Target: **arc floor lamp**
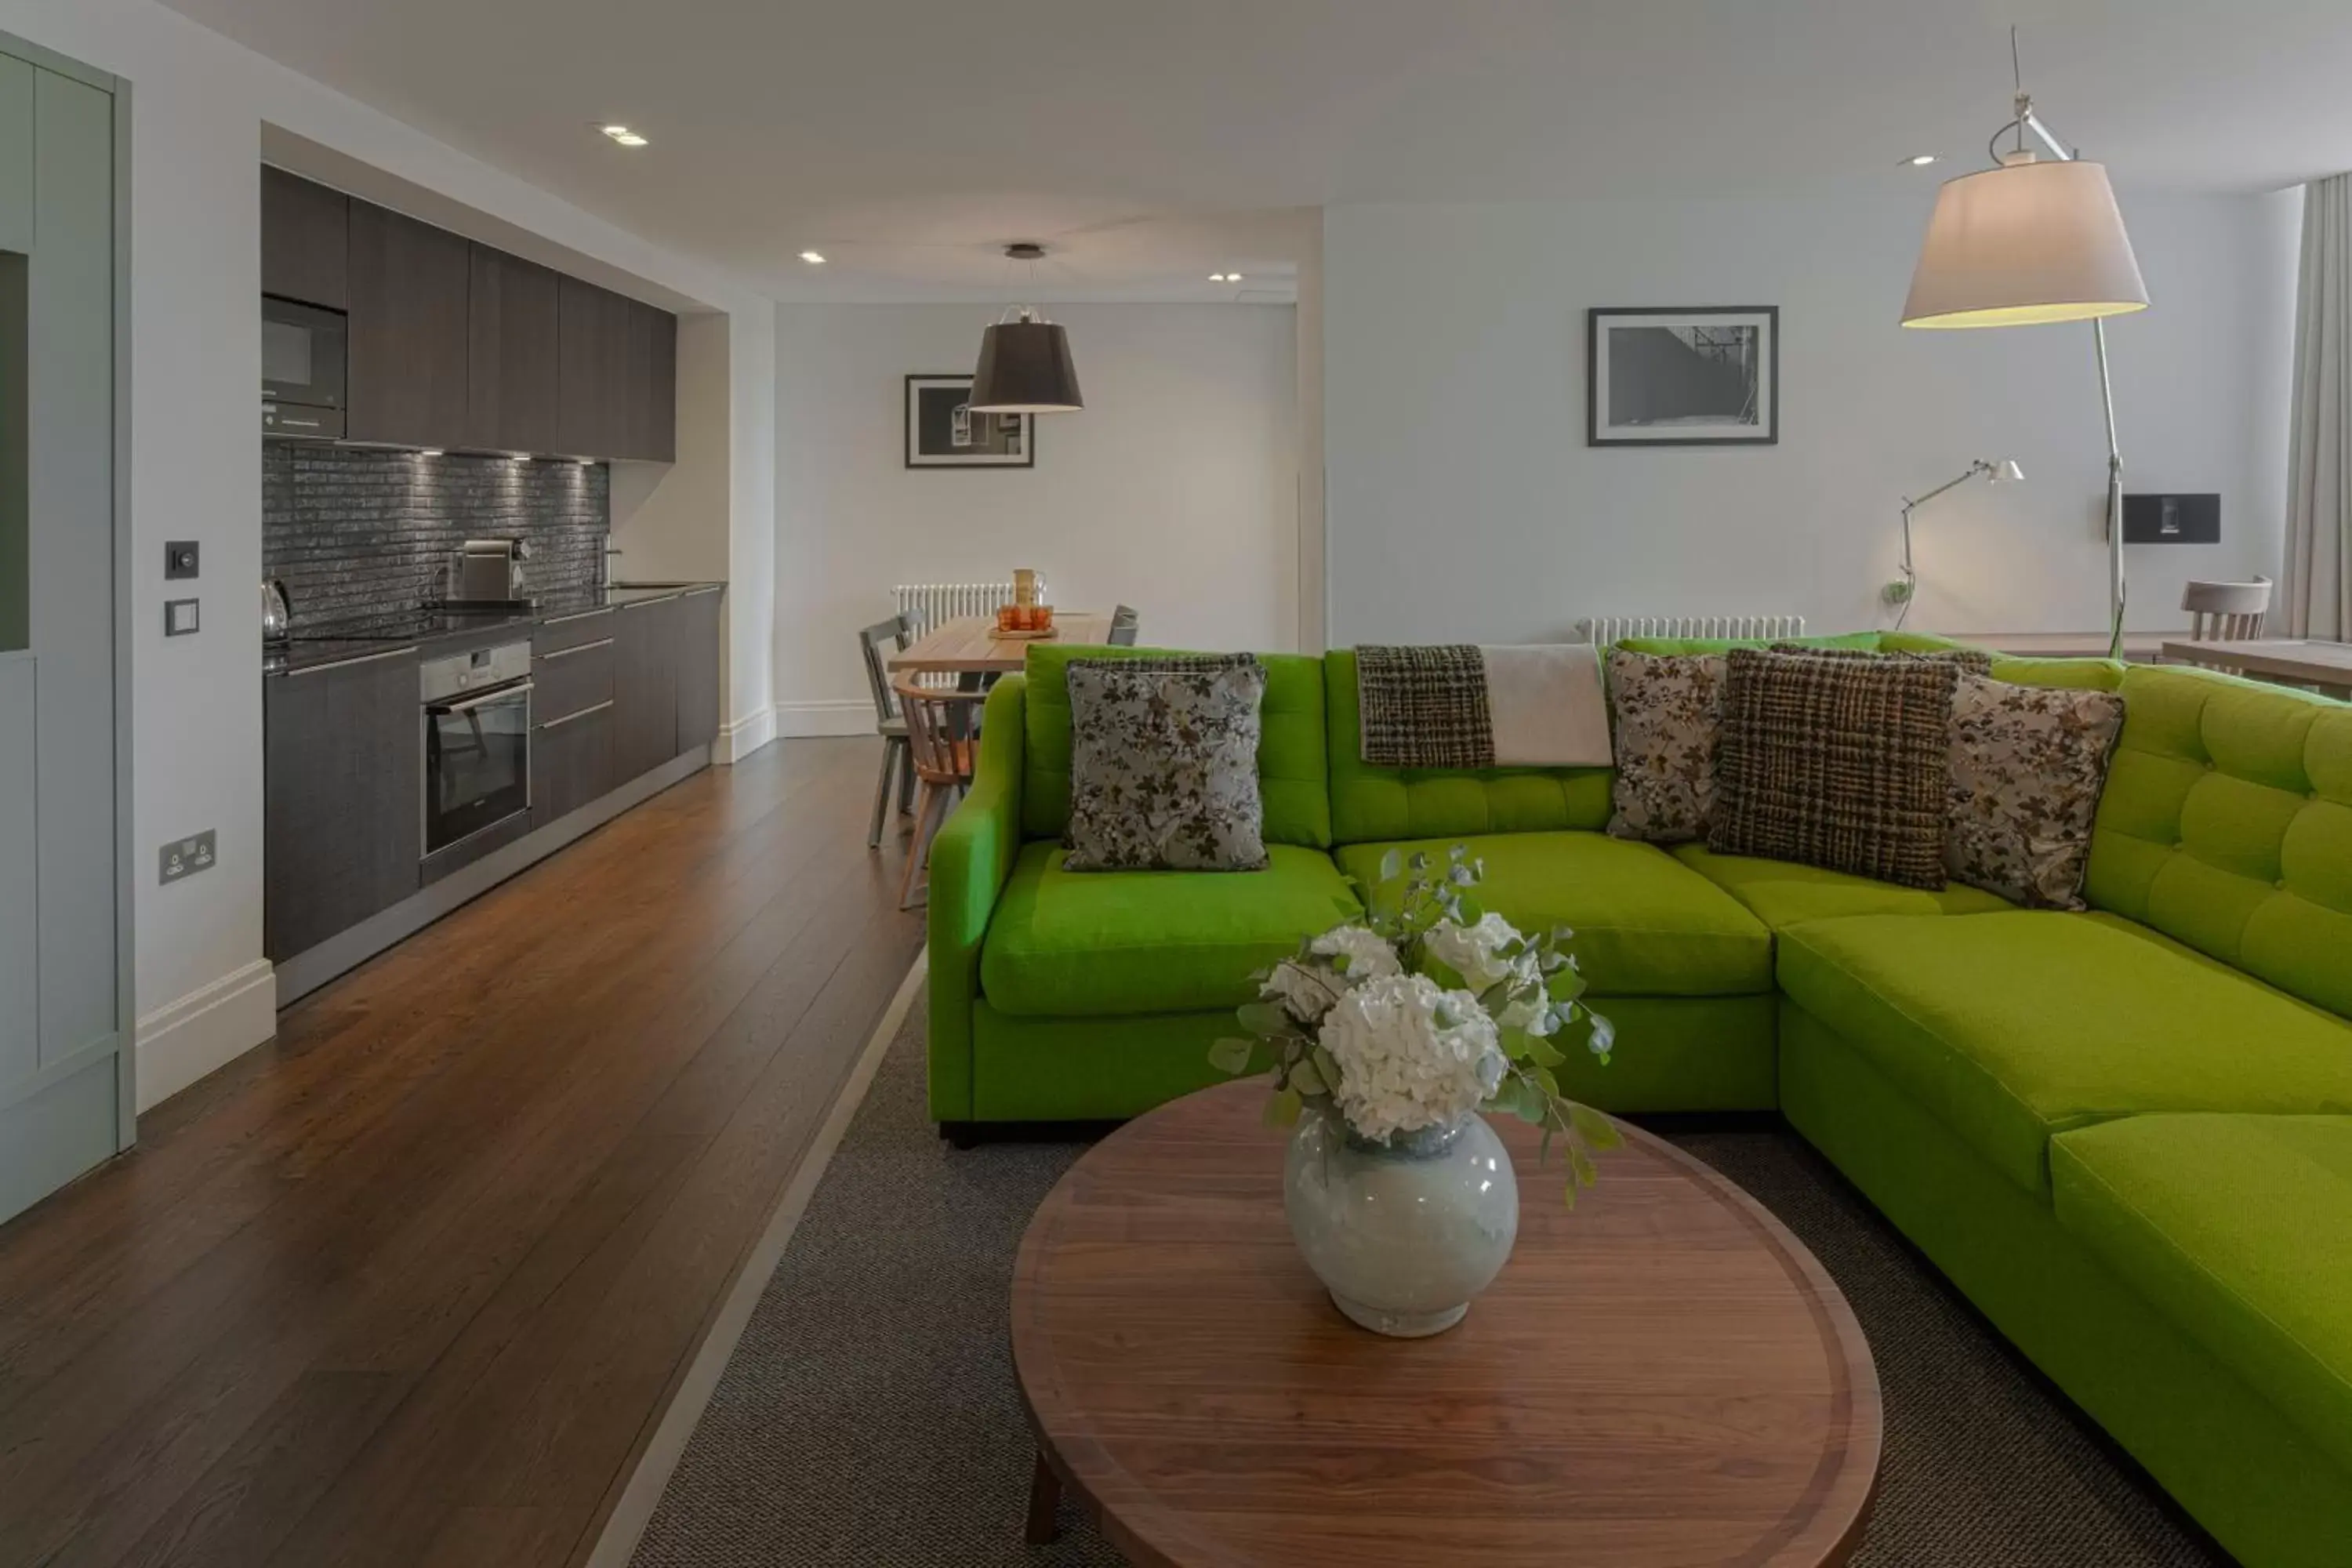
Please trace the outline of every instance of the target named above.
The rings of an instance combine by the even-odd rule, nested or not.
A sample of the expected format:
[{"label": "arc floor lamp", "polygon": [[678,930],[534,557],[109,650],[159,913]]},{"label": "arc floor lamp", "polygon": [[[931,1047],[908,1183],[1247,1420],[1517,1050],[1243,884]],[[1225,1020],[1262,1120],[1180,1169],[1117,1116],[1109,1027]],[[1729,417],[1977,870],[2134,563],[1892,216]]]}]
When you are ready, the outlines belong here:
[{"label": "arc floor lamp", "polygon": [[[1997,167],[1948,180],[1939,191],[1902,316],[1904,327],[1947,330],[2091,321],[2108,449],[2107,532],[2109,556],[2110,657],[2121,658],[2126,594],[2123,551],[2122,473],[2103,318],[2147,308],[2147,293],[2103,164],[2081,160],[2043,125],[2021,89],[2013,100],[2014,115],[1990,139]],[[2025,143],[2029,133],[2050,154],[2048,163]],[[1998,144],[2013,131],[2016,143],[2004,151]]]}]

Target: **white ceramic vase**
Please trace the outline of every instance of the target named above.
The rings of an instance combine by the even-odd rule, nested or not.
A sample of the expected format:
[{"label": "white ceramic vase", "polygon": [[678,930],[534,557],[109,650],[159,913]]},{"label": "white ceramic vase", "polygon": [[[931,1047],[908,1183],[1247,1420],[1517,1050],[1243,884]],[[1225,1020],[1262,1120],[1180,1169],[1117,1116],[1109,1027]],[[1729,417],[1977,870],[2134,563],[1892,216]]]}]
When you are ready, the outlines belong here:
[{"label": "white ceramic vase", "polygon": [[1368,1330],[1396,1337],[1422,1337],[1449,1330],[1465,1317],[1471,1299],[1491,1282],[1508,1258],[1516,1238],[1518,1207],[1515,1173],[1507,1152],[1491,1127],[1475,1112],[1451,1127],[1419,1130],[1383,1142],[1361,1139],[1334,1110],[1311,1105],[1299,1118],[1286,1154],[1285,1207],[1298,1248],[1341,1312]]}]

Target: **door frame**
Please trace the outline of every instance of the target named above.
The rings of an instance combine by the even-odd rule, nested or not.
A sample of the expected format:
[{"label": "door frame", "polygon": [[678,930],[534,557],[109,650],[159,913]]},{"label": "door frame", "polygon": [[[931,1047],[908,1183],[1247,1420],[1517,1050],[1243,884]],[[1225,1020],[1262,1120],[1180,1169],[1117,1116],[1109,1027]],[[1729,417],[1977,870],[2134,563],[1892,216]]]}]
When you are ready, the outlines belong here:
[{"label": "door frame", "polygon": [[113,223],[113,482],[112,486],[116,863],[117,1153],[136,1142],[138,1032],[136,988],[136,868],[133,773],[133,641],[136,586],[131,499],[131,430],[132,83],[5,30],[0,30],[0,52],[109,93],[112,100]]}]

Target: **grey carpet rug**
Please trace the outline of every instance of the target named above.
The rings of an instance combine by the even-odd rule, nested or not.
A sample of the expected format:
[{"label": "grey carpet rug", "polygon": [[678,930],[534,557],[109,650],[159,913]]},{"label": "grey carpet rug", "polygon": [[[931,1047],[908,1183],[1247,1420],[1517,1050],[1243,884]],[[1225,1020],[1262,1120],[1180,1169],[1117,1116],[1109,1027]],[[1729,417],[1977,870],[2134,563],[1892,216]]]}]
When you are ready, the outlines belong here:
[{"label": "grey carpet rug", "polygon": [[[925,1114],[920,1003],[889,1051],[726,1369],[635,1554],[637,1568],[865,1568],[942,1565],[1110,1568],[1125,1561],[1065,1502],[1060,1542],[1027,1548],[1022,1534],[1033,1450],[1010,1363],[1005,1304],[1015,1247],[1034,1209],[1082,1150],[1076,1144],[1001,1144],[959,1153],[940,1143]],[[1674,1140],[1752,1192],[1813,1250],[1849,1299],[1877,1357],[1887,1424],[1880,1490],[1857,1568],[2210,1568],[2227,1563],[2072,1406],[2017,1357],[1830,1166],[1790,1133],[1745,1131],[1677,1134]]]}]

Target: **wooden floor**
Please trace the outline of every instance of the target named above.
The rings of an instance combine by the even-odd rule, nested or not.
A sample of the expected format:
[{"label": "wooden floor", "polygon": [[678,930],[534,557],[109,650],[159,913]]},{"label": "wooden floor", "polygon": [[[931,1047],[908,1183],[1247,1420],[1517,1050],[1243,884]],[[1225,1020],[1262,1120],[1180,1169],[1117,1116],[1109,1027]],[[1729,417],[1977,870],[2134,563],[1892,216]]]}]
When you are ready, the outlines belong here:
[{"label": "wooden floor", "polygon": [[895,909],[902,840],[865,847],[877,742],[794,741],[687,781],[280,1016],[278,1037],[142,1118],[141,1147],[0,1230],[0,1563],[265,1566],[561,1564],[583,1559],[711,1315],[920,945],[921,918]]}]

